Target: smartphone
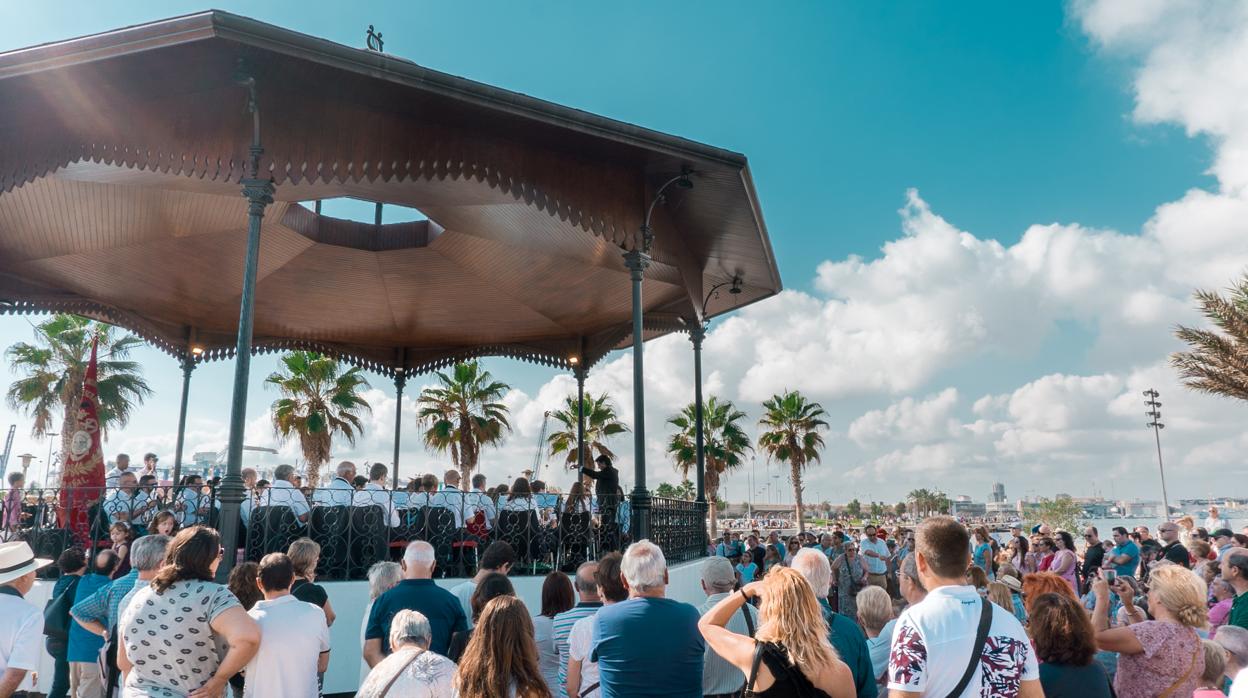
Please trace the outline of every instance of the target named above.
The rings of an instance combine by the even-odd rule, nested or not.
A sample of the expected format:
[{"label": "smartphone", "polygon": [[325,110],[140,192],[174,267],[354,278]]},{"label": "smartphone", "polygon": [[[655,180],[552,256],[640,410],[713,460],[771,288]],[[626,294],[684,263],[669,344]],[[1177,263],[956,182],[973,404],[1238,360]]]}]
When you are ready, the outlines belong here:
[{"label": "smartphone", "polygon": [[1104,570],[1103,575],[1104,579],[1111,585],[1115,582],[1117,574],[1116,570]]}]

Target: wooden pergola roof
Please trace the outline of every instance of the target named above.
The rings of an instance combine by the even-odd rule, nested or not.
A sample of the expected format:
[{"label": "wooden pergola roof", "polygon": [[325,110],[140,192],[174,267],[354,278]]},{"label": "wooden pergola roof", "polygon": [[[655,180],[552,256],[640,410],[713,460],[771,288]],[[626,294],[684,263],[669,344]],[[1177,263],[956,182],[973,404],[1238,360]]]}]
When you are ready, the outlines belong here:
[{"label": "wooden pergola roof", "polygon": [[[710,298],[708,318],[777,293],[781,284],[745,156],[426,69],[401,58],[344,46],[227,13],[212,11],[0,54],[0,312],[68,311],[128,327],[175,356],[184,357],[192,340],[212,359],[232,355],[238,322],[247,218],[241,187],[252,132],[246,92],[233,78],[241,58],[256,80],[263,144],[262,175],[274,179],[277,199],[264,218],[256,299],[255,350],[314,349],[389,375],[407,375],[473,356],[504,355],[565,367],[574,355],[589,366],[631,337],[629,277],[620,252],[640,245],[639,228],[655,188],[687,167],[695,187],[672,190],[652,221],[656,239],[644,285],[648,337],[679,330],[700,319],[704,295],[715,285],[739,276],[743,293]],[[430,220],[377,226],[318,215],[298,202],[344,196],[417,208]]]}]

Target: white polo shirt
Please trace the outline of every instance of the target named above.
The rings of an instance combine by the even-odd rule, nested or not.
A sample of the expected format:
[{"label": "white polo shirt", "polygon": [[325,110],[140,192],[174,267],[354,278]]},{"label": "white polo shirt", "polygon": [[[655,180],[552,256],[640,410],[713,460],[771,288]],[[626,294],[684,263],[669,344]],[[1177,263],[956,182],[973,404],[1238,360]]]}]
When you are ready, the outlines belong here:
[{"label": "white polo shirt", "polygon": [[369,482],[360,490],[354,492],[351,504],[356,507],[378,506],[387,512],[387,525],[392,528],[400,525],[400,518],[391,496],[391,491],[374,482]]},{"label": "white polo shirt", "polygon": [[336,476],[328,485],[314,490],[312,495],[313,503],[324,506],[346,506],[351,504],[355,489],[352,484],[340,476]]},{"label": "white polo shirt", "polygon": [[896,622],[888,664],[888,688],[934,696],[947,696],[958,684],[971,657],[982,605],[989,604],[992,611],[992,620],[979,664],[962,696],[975,697],[986,695],[1002,698],[1018,696],[1021,681],[1039,679],[1037,658],[1024,629],[1012,613],[980,597],[974,586],[941,586],[931,591],[923,601],[906,609]]},{"label": "white polo shirt", "polygon": [[325,615],[322,609],[288,594],[273,600],[259,600],[248,613],[260,626],[261,638],[259,649],[247,666],[245,672],[244,698],[304,698],[318,695],[317,663],[320,653],[330,650],[330,637]]},{"label": "white polo shirt", "polygon": [[11,586],[0,587],[0,675],[8,668],[24,669],[28,672],[17,690],[34,690],[32,673],[38,670],[42,653],[43,614],[40,609],[26,601]]},{"label": "white polo shirt", "polygon": [[[310,513],[310,507],[304,494],[290,482],[285,480],[275,480],[265,491],[261,497],[259,506],[286,506],[291,508],[293,513],[297,518]],[[344,502],[349,504],[349,498]]]}]

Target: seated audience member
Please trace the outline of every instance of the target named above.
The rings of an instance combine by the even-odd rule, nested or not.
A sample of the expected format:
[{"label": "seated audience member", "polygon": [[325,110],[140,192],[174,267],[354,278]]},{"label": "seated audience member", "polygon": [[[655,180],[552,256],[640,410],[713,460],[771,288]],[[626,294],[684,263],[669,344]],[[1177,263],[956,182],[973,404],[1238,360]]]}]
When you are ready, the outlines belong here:
[{"label": "seated audience member", "polygon": [[[288,464],[278,465],[274,472],[274,479],[270,486],[265,489],[259,500],[258,507],[280,506],[289,507],[297,520],[301,524],[306,524],[310,517],[310,507],[307,499],[303,493],[297,486],[294,466]],[[350,495],[349,490],[334,496]],[[344,503],[349,503],[348,498]]]},{"label": "seated audience member", "polygon": [[429,620],[417,611],[403,609],[394,616],[389,635],[389,643],[394,651],[372,669],[356,694],[356,698],[447,698],[454,695],[454,681],[456,665],[448,659],[429,650],[432,632]]},{"label": "seated audience member", "polygon": [[353,506],[357,507],[378,506],[385,514],[386,525],[392,528],[399,526],[401,522],[392,493],[386,486],[388,471],[387,466],[381,463],[373,463],[369,468],[369,475],[353,495],[352,502]]},{"label": "seated audience member", "polygon": [[[353,481],[357,474],[355,464],[349,461],[342,461],[335,468],[335,477],[328,483],[315,490],[312,495],[312,503],[323,506],[346,506],[351,504],[355,489]],[[274,474],[278,479],[282,479],[281,475]]]}]

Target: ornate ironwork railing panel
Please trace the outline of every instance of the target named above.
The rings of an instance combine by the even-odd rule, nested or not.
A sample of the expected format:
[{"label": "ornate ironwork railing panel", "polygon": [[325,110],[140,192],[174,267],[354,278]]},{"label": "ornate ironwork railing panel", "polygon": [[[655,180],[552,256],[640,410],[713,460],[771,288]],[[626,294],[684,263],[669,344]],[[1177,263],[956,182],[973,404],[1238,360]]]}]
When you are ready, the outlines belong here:
[{"label": "ornate ironwork railing panel", "polygon": [[[586,496],[578,500],[546,493],[525,497],[496,497],[488,493],[445,490],[431,493],[369,488],[358,490],[346,488],[297,489],[284,483],[257,491],[248,490],[240,508],[239,560],[259,561],[266,553],[286,551],[294,540],[310,538],[322,547],[316,575],[322,580],[366,579],[369,568],[377,562],[400,559],[407,544],[419,539],[434,547],[439,576],[472,576],[482,553],[493,541],[506,541],[518,556],[512,574],[540,575],[556,569],[571,573],[582,563],[628,546],[632,509],[628,495],[604,498]],[[220,528],[222,510],[214,486],[180,487],[149,485],[130,488],[93,488],[87,530],[69,530],[67,513],[59,507],[60,490],[51,489],[11,492],[0,501],[1,538],[28,540],[39,555],[54,558],[67,547],[101,548],[112,546],[110,527],[124,522],[132,537],[155,532],[168,519],[178,528],[199,524]],[[689,560],[706,554],[705,516],[694,502],[651,497],[652,537],[672,563]]]}]

